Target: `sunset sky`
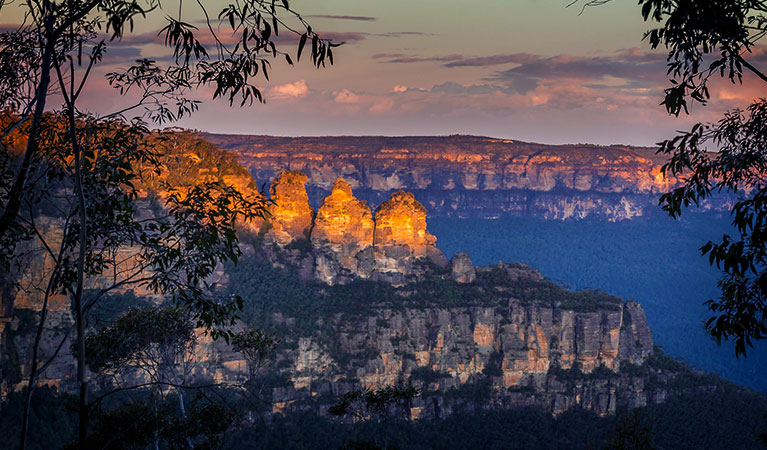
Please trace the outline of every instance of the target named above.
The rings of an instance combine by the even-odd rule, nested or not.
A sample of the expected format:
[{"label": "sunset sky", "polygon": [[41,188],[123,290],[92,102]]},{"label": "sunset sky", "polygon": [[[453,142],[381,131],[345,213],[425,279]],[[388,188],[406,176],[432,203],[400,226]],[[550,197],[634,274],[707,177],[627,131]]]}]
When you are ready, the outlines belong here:
[{"label": "sunset sky", "polygon": [[[651,145],[698,120],[715,120],[726,108],[744,107],[751,98],[764,94],[747,77],[743,88],[722,83],[713,92],[710,106],[693,108],[693,117],[670,118],[659,105],[666,82],[664,52],[650,52],[642,36],[650,26],[642,21],[636,0],[618,0],[580,13],[580,6],[566,7],[571,0],[398,0],[376,1],[327,0],[321,1],[291,0],[291,6],[302,13],[321,35],[347,42],[335,52],[336,65],[318,71],[305,59],[293,69],[281,61],[274,64],[270,82],[261,82],[268,103],[244,108],[231,108],[225,101],[205,102],[200,111],[177,125],[213,132],[284,135],[426,135],[471,134],[549,143],[581,143]],[[157,43],[156,29],[143,24],[136,33],[110,49],[108,57],[99,70],[100,75],[140,57],[161,58],[169,52]],[[94,86],[83,104],[93,111],[106,113],[120,105],[122,100],[106,86]],[[767,62],[767,54],[762,47],[753,59]],[[0,21],[6,24],[19,20],[6,12]],[[217,10],[224,3],[209,2]]]}]

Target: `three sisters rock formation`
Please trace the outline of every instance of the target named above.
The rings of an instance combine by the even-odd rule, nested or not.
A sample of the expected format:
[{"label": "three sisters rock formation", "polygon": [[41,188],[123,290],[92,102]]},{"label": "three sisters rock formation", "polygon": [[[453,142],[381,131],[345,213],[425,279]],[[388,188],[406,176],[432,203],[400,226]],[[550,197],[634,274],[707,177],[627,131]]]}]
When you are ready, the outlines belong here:
[{"label": "three sisters rock formation", "polygon": [[[295,243],[308,240],[311,244],[313,260],[313,277],[329,284],[344,283],[355,277],[389,282],[393,284],[402,284],[407,276],[413,274],[419,261],[425,261],[445,268],[449,263],[444,255],[436,246],[436,237],[427,231],[426,220],[426,209],[409,192],[397,191],[376,209],[374,216],[369,206],[355,197],[348,183],[342,178],[337,179],[331,191],[315,214],[310,205],[305,186],[307,175],[293,171],[281,171],[271,184],[271,203],[269,207],[270,216],[261,226],[265,242],[283,248]],[[461,256],[461,264],[466,265],[465,255]],[[470,279],[462,275],[461,280],[470,281]]]}]

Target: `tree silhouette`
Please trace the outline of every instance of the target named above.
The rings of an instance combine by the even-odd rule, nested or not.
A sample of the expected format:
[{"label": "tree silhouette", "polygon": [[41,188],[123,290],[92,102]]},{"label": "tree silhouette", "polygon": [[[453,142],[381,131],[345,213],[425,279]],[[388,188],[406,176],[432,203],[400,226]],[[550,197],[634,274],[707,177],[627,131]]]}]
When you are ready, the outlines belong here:
[{"label": "tree silhouette", "polygon": [[[14,112],[2,131],[0,191],[0,270],[3,274],[0,288],[4,291],[13,290],[12,268],[18,262],[16,252],[19,242],[31,236],[35,230],[18,218],[22,208],[40,201],[35,195],[36,169],[46,167],[46,155],[39,155],[46,133],[53,131],[66,136],[67,160],[71,160],[71,187],[77,202],[73,224],[77,234],[76,244],[77,256],[70,261],[74,277],[67,289],[71,295],[76,326],[77,379],[80,385],[80,442],[85,442],[87,431],[87,384],[85,372],[85,315],[87,306],[83,299],[90,243],[97,242],[89,223],[106,224],[89,218],[89,210],[101,201],[88,197],[84,184],[88,162],[99,158],[99,152],[84,147],[88,129],[81,126],[83,122],[106,123],[141,108],[144,117],[160,125],[192,113],[198,108],[197,102],[188,98],[189,90],[200,87],[213,87],[213,98],[224,97],[232,104],[239,99],[240,106],[264,99],[254,80],[260,75],[267,80],[271,61],[279,57],[292,66],[292,57],[278,47],[277,37],[281,31],[297,36],[297,62],[309,41],[312,61],[317,68],[333,62],[332,48],[338,45],[320,38],[287,1],[248,0],[224,7],[218,13],[216,26],[202,0],[196,2],[195,9],[204,18],[205,32],[186,21],[182,0],[173,5],[154,0],[33,0],[18,4],[0,3],[0,12],[11,7],[20,7],[25,21],[14,30],[0,34],[0,108]],[[77,103],[88,83],[93,67],[101,62],[108,46],[134,31],[135,22],[150,22],[153,15],[164,15],[165,26],[157,30],[172,54],[171,62],[162,63],[142,58],[126,69],[110,73],[107,77],[110,85],[122,94],[137,93],[138,100],[131,106],[91,121],[78,110]],[[218,303],[202,301],[201,289],[183,300],[196,306],[199,319],[211,323],[225,318]],[[63,100],[64,127],[48,129],[44,114],[51,94],[58,94]],[[21,126],[25,128],[23,150],[17,159],[11,155],[14,134]],[[214,201],[210,194],[199,190],[174,199],[179,203],[195,200]],[[201,43],[201,33],[211,38],[214,44],[207,46]],[[129,175],[132,166],[124,161],[119,170]],[[130,127],[143,132],[144,123],[133,121]],[[202,264],[193,277],[213,269]],[[26,424],[22,430],[21,449],[25,446]],[[154,284],[158,290],[174,286]],[[192,280],[192,285],[201,280],[203,276]],[[236,236],[224,235],[226,241]],[[44,325],[44,313],[39,329]],[[29,383],[29,393],[35,384]]]},{"label": "tree silhouette", "polygon": [[[734,339],[736,356],[745,355],[752,342],[767,337],[767,101],[764,97],[755,99],[744,108],[728,111],[717,123],[698,123],[689,131],[661,143],[658,153],[670,157],[662,169],[663,174],[681,179],[681,186],[661,196],[660,204],[671,217],[678,218],[685,209],[698,205],[718,193],[730,193],[738,198],[731,210],[732,222],[738,235],[725,235],[720,242],[707,242],[700,250],[723,273],[719,283],[721,296],[705,303],[714,314],[706,323],[706,330],[718,341]],[[639,0],[644,20],[659,25],[645,34],[651,48],[667,48],[667,74],[670,78],[662,104],[670,115],[689,114],[690,103],[707,104],[711,97],[709,87],[712,79],[723,79],[740,86],[746,75],[767,88],[767,75],[755,62],[754,48],[767,33],[767,3],[763,0]],[[601,5],[611,0],[586,1],[583,7]]]}]

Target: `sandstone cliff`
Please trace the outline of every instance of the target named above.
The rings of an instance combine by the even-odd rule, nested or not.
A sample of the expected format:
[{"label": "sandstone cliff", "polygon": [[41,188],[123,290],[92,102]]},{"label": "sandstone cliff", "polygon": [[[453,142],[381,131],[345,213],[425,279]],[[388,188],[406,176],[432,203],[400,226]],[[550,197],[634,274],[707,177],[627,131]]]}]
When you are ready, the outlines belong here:
[{"label": "sandstone cliff", "polygon": [[412,274],[414,261],[420,258],[428,258],[431,262],[443,267],[447,264],[445,257],[436,246],[436,237],[426,230],[426,209],[416,200],[412,194],[403,191],[399,191],[392,194],[390,199],[380,205],[375,214],[375,231],[374,240],[375,270],[380,274],[380,278],[396,282],[401,282],[401,276]]},{"label": "sandstone cliff", "polygon": [[450,266],[452,277],[456,282],[463,283],[470,283],[476,280],[476,271],[468,254],[461,252],[456,252],[450,261]]},{"label": "sandstone cliff", "polygon": [[349,276],[354,275],[364,278],[369,278],[373,271],[372,256],[374,225],[371,210],[365,203],[354,198],[350,185],[340,177],[335,183],[331,192],[324,200],[317,213],[311,235],[311,239],[315,261],[315,277],[327,283],[332,284],[337,281],[339,276]]},{"label": "sandstone cliff", "polygon": [[[422,388],[422,395],[414,404],[411,414],[416,417],[440,417],[450,413],[451,398],[447,392],[467,386],[489,383],[498,403],[494,406],[503,408],[537,405],[557,414],[577,405],[604,415],[614,413],[617,407],[639,407],[664,398],[664,390],[645,390],[645,380],[621,374],[621,364],[641,364],[652,352],[652,341],[640,305],[630,302],[611,310],[585,312],[525,304],[511,299],[504,307],[482,307],[379,309],[369,316],[351,322],[340,317],[323,320],[321,330],[313,336],[300,339],[295,349],[277,355],[285,368],[281,373],[290,380],[282,387],[274,389],[275,410],[302,409],[312,397],[343,393],[355,385],[374,389],[408,380]],[[626,320],[631,320],[637,327],[625,328]],[[481,409],[488,405],[472,405]]]},{"label": "sandstone cliff", "polygon": [[204,134],[205,139],[241,154],[241,161],[258,180],[270,180],[282,167],[308,174],[308,188],[314,205],[331,189],[335,179],[342,177],[354,188],[357,196],[372,205],[380,204],[392,191],[405,190],[412,192],[434,215],[496,217],[503,215],[518,215],[560,219],[600,216],[612,220],[624,219],[645,214],[657,205],[657,194],[675,186],[675,180],[665,180],[659,171],[664,159],[654,154],[654,149],[619,146],[565,145],[556,146],[471,136],[425,137],[315,137],[285,138],[262,136]]},{"label": "sandstone cliff", "polygon": [[266,236],[268,241],[276,243],[282,246],[298,239],[307,239],[311,228],[313,211],[308,202],[308,197],[304,186],[308,177],[303,173],[292,171],[280,171],[277,177],[272,181],[270,190],[272,203],[269,208],[270,217],[268,230]]},{"label": "sandstone cliff", "polygon": [[[541,274],[521,264],[502,264],[492,267],[474,267],[467,255],[456,254],[449,266],[426,227],[426,208],[411,193],[396,191],[376,209],[375,218],[365,203],[354,196],[352,184],[337,178],[314,218],[305,186],[308,176],[294,171],[281,171],[271,185],[271,217],[264,228],[264,247],[246,249],[246,255],[258,262],[266,255],[281,267],[260,267],[256,272],[272,276],[264,292],[247,285],[254,273],[230,281],[233,267],[221,272],[220,288],[237,295],[237,289],[247,288],[250,295],[244,295],[250,324],[275,331],[282,343],[267,371],[259,374],[274,381],[267,390],[275,412],[314,407],[324,413],[337,396],[355,387],[377,388],[408,380],[419,385],[424,393],[411,410],[411,417],[445,416],[458,404],[456,392],[480,385],[490,387],[494,399],[487,406],[504,408],[537,404],[557,413],[577,405],[607,415],[621,405],[632,407],[664,399],[664,388],[646,388],[644,378],[629,375],[625,368],[643,364],[652,352],[652,340],[641,306],[597,292],[571,292],[544,279]],[[19,297],[4,340],[4,374],[13,385],[28,375],[29,352],[40,297]],[[198,377],[220,381],[243,380],[247,375],[247,361],[222,341],[212,342],[201,335],[195,355]],[[70,348],[65,337],[73,322],[66,301],[62,298],[51,317],[52,326],[44,337],[41,357],[48,358],[60,348]],[[39,381],[69,389],[74,374],[71,353],[65,350],[45,370]],[[39,284],[33,269],[47,265],[44,257],[30,265],[32,272],[21,274],[28,284]],[[120,292],[141,297],[143,301],[160,301],[144,292]],[[299,281],[297,274],[306,274],[326,284]],[[463,164],[474,161],[457,152],[450,158]],[[55,241],[56,223],[46,231]]]},{"label": "sandstone cliff", "polygon": [[[258,375],[271,380],[266,392],[275,413],[314,408],[322,414],[342,394],[356,387],[375,389],[406,381],[418,385],[422,393],[412,406],[411,417],[443,417],[462,404],[475,408],[507,408],[538,405],[556,414],[577,406],[606,415],[621,407],[637,407],[666,398],[665,385],[648,386],[648,379],[631,374],[630,367],[642,365],[653,352],[652,338],[641,305],[601,294],[569,292],[543,279],[540,274],[520,264],[503,264],[475,269],[475,281],[461,284],[452,280],[452,269],[439,270],[400,288],[373,289],[368,284],[332,287],[318,292],[312,312],[281,302],[256,326],[271,329],[282,342],[273,359]],[[244,381],[249,374],[247,360],[224,343],[199,335],[194,357],[196,376],[221,382]],[[73,357],[64,351],[43,374],[40,382],[73,389]],[[16,321],[12,335],[18,361],[26,361],[33,333],[30,326]],[[51,354],[73,319],[66,314],[43,342],[43,355]],[[486,386],[492,396],[492,403],[475,404],[457,394],[467,388],[469,393],[477,386]],[[245,302],[266,303],[271,299],[252,297]],[[23,363],[17,368],[19,378],[29,370]],[[271,296],[285,286],[269,286]]]},{"label": "sandstone cliff", "polygon": [[[443,268],[448,262],[435,244],[437,238],[427,231],[425,208],[409,193],[399,190],[377,208],[374,221],[370,208],[355,197],[349,184],[342,178],[337,179],[329,195],[324,200],[313,219],[308,197],[304,184],[307,179],[306,175],[293,171],[281,171],[272,184],[270,215],[265,222],[266,233],[264,237],[267,244],[275,244],[282,250],[266,252],[270,259],[277,264],[287,263],[296,266],[312,266],[312,275],[306,277],[306,269],[301,271],[303,278],[313,277],[328,284],[347,283],[354,278],[372,279],[397,284],[403,284],[407,277],[415,273],[414,263],[424,260]],[[286,246],[292,243],[308,239],[311,247],[307,254]]]}]

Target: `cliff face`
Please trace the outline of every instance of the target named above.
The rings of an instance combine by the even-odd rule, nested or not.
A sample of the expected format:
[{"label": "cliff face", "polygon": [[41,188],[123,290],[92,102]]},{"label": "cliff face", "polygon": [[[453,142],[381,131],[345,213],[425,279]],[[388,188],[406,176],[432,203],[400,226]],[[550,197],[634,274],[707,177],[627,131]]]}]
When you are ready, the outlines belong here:
[{"label": "cliff face", "polygon": [[[402,287],[371,291],[369,285],[351,285],[338,292],[327,286],[318,303],[353,302],[342,309],[324,311],[306,326],[307,320],[281,311],[272,313],[261,326],[273,329],[283,343],[261,375],[281,380],[266,391],[275,413],[312,408],[323,414],[344,393],[356,387],[375,389],[403,382],[413,383],[422,391],[410,410],[411,418],[444,417],[457,408],[509,408],[536,405],[558,414],[576,406],[611,415],[619,407],[637,407],[665,399],[666,387],[648,384],[646,379],[624,371],[629,364],[640,365],[652,354],[652,339],[641,305],[633,302],[622,303],[615,297],[571,294],[547,281],[537,272],[517,263],[475,268],[466,255],[458,253],[446,268],[429,269]],[[392,226],[379,241],[371,236],[370,213],[356,203],[344,183],[338,181],[338,192],[325,205],[315,241],[323,245],[312,248],[334,251],[332,245],[358,242],[333,223],[344,223],[364,237],[364,251],[375,249],[375,243],[407,247],[409,256],[427,255],[434,242],[419,224],[423,208],[405,194],[396,195],[385,208],[394,218],[389,225],[404,221],[412,226]],[[219,382],[244,381],[248,375],[248,361],[225,343],[200,335],[194,355],[194,375]],[[33,298],[20,298],[8,337],[15,356],[5,367],[14,373],[3,373],[14,385],[28,375],[29,350],[34,336],[33,318],[40,302]],[[64,338],[73,321],[66,302],[52,309],[41,350],[42,357],[50,357]],[[42,374],[40,381],[66,390],[75,389],[73,355],[63,351]],[[474,391],[479,385],[489,389],[490,398],[479,403],[458,393]],[[346,206],[345,215],[358,218],[354,221],[330,213],[344,210],[340,203]],[[336,292],[344,293],[346,300],[335,299]],[[246,298],[246,302],[263,302],[261,298]],[[297,311],[290,305],[280,305],[287,311]]]},{"label": "cliff face", "polygon": [[[260,251],[286,268],[328,284],[311,284],[312,306],[305,309],[297,295],[272,310],[260,310],[263,323],[250,324],[277,332],[283,344],[263,375],[281,380],[269,389],[274,412],[315,407],[322,413],[343,393],[360,386],[372,389],[406,381],[419,385],[423,393],[410,411],[412,417],[443,417],[459,404],[454,392],[480,385],[491,387],[493,402],[473,407],[511,407],[537,404],[557,413],[576,405],[608,415],[621,405],[632,407],[663,399],[663,390],[645,389],[644,380],[620,371],[629,364],[642,364],[652,352],[652,339],[640,305],[599,294],[571,293],[543,279],[542,275],[522,265],[502,264],[492,268],[475,268],[466,254],[456,254],[449,265],[426,226],[426,209],[411,193],[396,191],[376,209],[375,218],[365,203],[354,196],[352,184],[337,178],[314,218],[305,185],[309,177],[294,171],[281,171],[271,186],[271,217],[263,226],[265,247],[245,249],[248,255]],[[42,301],[28,289],[16,297],[12,321],[4,327],[2,378],[15,389],[28,373],[29,350],[34,337],[34,322]],[[199,336],[194,358],[198,366],[194,375],[217,381],[242,381],[248,375],[246,359],[222,342]],[[41,360],[70,347],[66,336],[73,324],[67,300],[54,299],[40,354]],[[65,350],[42,372],[40,382],[72,389],[74,367],[72,354]],[[50,268],[43,251],[20,276],[23,284],[34,288],[42,283],[36,276]],[[40,219],[51,242],[55,242],[60,225]],[[221,290],[238,287],[222,269],[217,285]],[[251,309],[267,303],[271,298],[254,296],[245,299]],[[467,164],[475,161],[457,152],[449,160]],[[130,261],[133,249],[125,248],[121,260]],[[289,288],[275,285],[269,295]],[[303,285],[299,279],[291,279],[289,285]],[[149,292],[133,292],[137,296],[150,297]],[[354,279],[383,280],[389,284]]]},{"label": "cliff face", "polygon": [[[611,310],[585,312],[523,304],[511,299],[505,307],[475,307],[380,310],[358,322],[338,318],[323,321],[322,330],[311,337],[301,338],[296,349],[278,355],[277,359],[291,364],[281,374],[290,378],[290,384],[271,393],[282,411],[288,405],[301,408],[309,398],[347,391],[354,384],[374,389],[408,380],[422,387],[422,397],[416,400],[412,414],[422,417],[449,414],[450,400],[444,395],[449,390],[484,382],[490,383],[500,405],[507,407],[538,405],[558,414],[576,405],[603,414],[614,413],[618,406],[638,407],[662,398],[663,392],[645,391],[643,380],[619,374],[621,364],[643,362],[652,352],[652,340],[640,305],[630,302]],[[576,382],[563,375],[569,371],[579,378]],[[625,327],[626,321],[630,321],[635,327]]]},{"label": "cliff face", "polygon": [[[653,352],[653,340],[640,304],[597,293],[570,293],[546,280],[538,272],[520,264],[501,264],[491,267],[474,267],[466,255],[458,253],[445,269],[436,268],[401,287],[373,295],[370,285],[354,285],[340,291],[347,297],[351,291],[360,296],[345,308],[335,301],[334,287],[320,295],[336,305],[296,333],[296,323],[306,323],[307,319],[274,311],[265,325],[288,337],[289,343],[274,356],[281,383],[270,391],[275,412],[315,408],[322,414],[342,394],[356,387],[375,389],[405,382],[417,385],[422,393],[410,410],[411,417],[442,417],[466,405],[464,394],[484,385],[492,397],[489,402],[468,405],[473,408],[505,408],[537,405],[557,414],[577,405],[604,415],[614,413],[618,407],[637,407],[664,400],[668,391],[661,385],[647,386],[648,379],[630,374],[630,367],[642,365]],[[217,376],[225,379],[238,376],[236,372],[223,369]]]},{"label": "cliff face", "polygon": [[373,245],[374,224],[370,208],[363,202],[356,199],[353,194],[351,188],[344,179],[337,179],[329,196],[325,198],[317,214],[311,236],[312,245],[315,255],[315,277],[329,284],[336,282],[341,271],[344,270],[363,278],[369,278],[373,269],[371,254]]},{"label": "cliff face", "polygon": [[392,194],[389,200],[381,204],[376,211],[375,218],[376,223],[374,240],[375,258],[375,268],[381,275],[382,279],[398,275],[406,275],[412,273],[412,265],[415,260],[421,258],[428,258],[431,262],[444,267],[447,263],[445,257],[436,247],[436,237],[426,230],[426,209],[416,200],[412,194],[401,191]]},{"label": "cliff face", "polygon": [[392,191],[405,190],[412,192],[434,215],[495,217],[501,215],[520,215],[559,219],[601,216],[611,220],[625,219],[644,214],[657,204],[656,195],[674,187],[676,181],[664,179],[659,170],[664,161],[651,149],[614,146],[565,145],[555,146],[470,136],[428,137],[319,137],[283,138],[263,136],[224,135],[204,134],[205,139],[241,154],[241,161],[258,180],[269,180],[283,167],[308,174],[308,190],[315,205],[331,188],[335,179],[344,177],[359,197],[374,205],[380,204]]},{"label": "cliff face", "polygon": [[[426,230],[426,210],[410,193],[398,191],[376,209],[375,222],[369,206],[355,197],[349,184],[342,177],[336,180],[330,194],[323,201],[313,221],[304,184],[307,179],[306,175],[292,171],[282,171],[272,183],[272,197],[271,216],[266,221],[265,239],[267,243],[273,243],[287,252],[294,265],[312,266],[312,277],[328,284],[347,283],[353,278],[373,279],[401,285],[407,277],[414,274],[414,264],[420,260],[425,260],[444,268],[448,263],[442,252],[435,246],[436,238]],[[285,248],[289,243],[308,238],[312,249],[307,256]],[[273,262],[285,257],[284,253],[270,253]]]},{"label": "cliff face", "polygon": [[268,240],[282,246],[298,239],[307,239],[311,228],[313,211],[308,202],[308,196],[304,187],[308,177],[303,173],[292,171],[280,171],[278,175],[272,182],[270,190],[272,203],[269,207],[270,218],[269,223],[270,227],[266,235]]}]

